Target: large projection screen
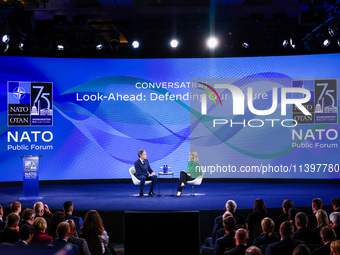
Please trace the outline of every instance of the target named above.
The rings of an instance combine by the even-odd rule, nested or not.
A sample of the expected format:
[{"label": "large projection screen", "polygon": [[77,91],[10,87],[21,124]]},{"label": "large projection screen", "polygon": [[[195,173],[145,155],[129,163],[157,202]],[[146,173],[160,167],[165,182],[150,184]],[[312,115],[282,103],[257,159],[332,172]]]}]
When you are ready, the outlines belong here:
[{"label": "large projection screen", "polygon": [[145,149],[153,170],[158,172],[166,163],[178,178],[180,170],[186,170],[190,150],[196,150],[206,178],[222,178],[329,179],[339,179],[339,120],[338,116],[339,98],[340,54],[319,55],[257,57],[191,59],[75,59],[53,58],[1,57],[0,90],[1,131],[0,142],[1,157],[0,166],[0,182],[22,181],[22,162],[19,155],[43,155],[39,162],[40,180],[122,179],[130,177],[128,169],[134,164],[139,149]]}]

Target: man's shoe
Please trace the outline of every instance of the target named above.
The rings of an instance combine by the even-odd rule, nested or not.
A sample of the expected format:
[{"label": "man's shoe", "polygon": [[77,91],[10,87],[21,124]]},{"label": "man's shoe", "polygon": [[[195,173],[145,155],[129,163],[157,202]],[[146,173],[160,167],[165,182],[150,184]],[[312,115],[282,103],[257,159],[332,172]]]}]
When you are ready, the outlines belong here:
[{"label": "man's shoe", "polygon": [[157,197],[157,195],[155,195],[152,191],[150,192],[149,192],[148,196],[155,197]]},{"label": "man's shoe", "polygon": [[139,197],[144,197],[143,191],[140,191]]}]

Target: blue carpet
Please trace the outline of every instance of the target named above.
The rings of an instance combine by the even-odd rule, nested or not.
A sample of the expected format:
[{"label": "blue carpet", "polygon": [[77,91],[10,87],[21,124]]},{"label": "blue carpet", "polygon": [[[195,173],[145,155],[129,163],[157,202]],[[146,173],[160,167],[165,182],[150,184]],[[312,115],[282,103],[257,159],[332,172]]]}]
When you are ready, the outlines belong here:
[{"label": "blue carpet", "polygon": [[[310,206],[313,198],[318,197],[322,198],[325,205],[330,205],[333,197],[340,196],[340,185],[336,184],[280,183],[207,183],[207,182],[195,188],[195,192],[206,194],[203,196],[183,196],[179,198],[172,196],[163,196],[155,198],[149,197],[141,198],[130,196],[139,192],[139,187],[132,184],[87,184],[65,185],[41,185],[40,190],[40,194],[44,203],[48,204],[51,209],[61,209],[64,201],[69,200],[73,201],[77,210],[86,210],[90,209],[105,210],[214,210],[223,210],[225,203],[228,199],[232,199],[236,201],[239,209],[248,209],[253,207],[254,200],[261,197],[265,202],[268,208],[276,208],[281,207],[283,199],[292,199],[296,207]],[[5,207],[8,207],[12,201],[18,200],[22,195],[22,187],[18,186],[13,186],[9,187],[0,187],[0,204]],[[173,183],[159,183],[161,194],[172,194]],[[23,208],[31,207],[35,201],[21,201]],[[187,194],[191,192],[191,187],[187,187],[182,194]],[[174,184],[174,193],[176,192],[177,184]],[[150,186],[146,186],[146,192],[148,192]],[[158,194],[158,188],[154,191]]]}]

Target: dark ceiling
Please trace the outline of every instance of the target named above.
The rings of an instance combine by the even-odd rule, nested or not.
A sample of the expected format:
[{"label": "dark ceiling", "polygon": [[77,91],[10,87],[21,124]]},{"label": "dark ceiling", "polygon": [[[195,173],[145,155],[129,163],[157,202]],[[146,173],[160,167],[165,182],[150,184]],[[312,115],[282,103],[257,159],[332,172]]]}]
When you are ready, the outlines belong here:
[{"label": "dark ceiling", "polygon": [[[7,26],[11,36],[8,50],[3,54],[8,55],[56,56],[73,57],[192,57],[264,55],[304,54],[330,52],[339,52],[340,48],[338,44],[339,14],[340,1],[294,0],[21,0],[1,1],[1,22],[3,28]],[[331,25],[334,31],[330,46],[326,48],[319,44],[320,37],[329,36],[328,29]],[[213,50],[206,48],[207,36],[215,35],[219,41],[218,47]],[[100,36],[104,42],[104,50],[96,51],[94,45]],[[180,41],[178,48],[173,49],[169,47],[170,38],[176,38]],[[290,45],[284,48],[280,45],[285,37],[295,45],[295,49]],[[55,49],[58,40],[63,41],[66,48],[61,52]],[[132,40],[140,40],[140,49],[132,49],[131,44]],[[20,51],[18,45],[23,41],[26,48]],[[246,40],[250,48],[245,49],[241,46]]]}]

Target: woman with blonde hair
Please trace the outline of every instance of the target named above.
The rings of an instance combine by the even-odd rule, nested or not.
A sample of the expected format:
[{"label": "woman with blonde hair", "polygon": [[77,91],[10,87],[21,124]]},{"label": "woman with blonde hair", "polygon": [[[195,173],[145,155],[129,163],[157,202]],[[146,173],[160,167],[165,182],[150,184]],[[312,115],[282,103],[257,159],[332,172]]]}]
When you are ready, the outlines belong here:
[{"label": "woman with blonde hair", "polygon": [[330,247],[331,249],[331,254],[334,255],[340,255],[340,240],[337,240],[332,242]]},{"label": "woman with blonde hair", "polygon": [[315,214],[315,215],[317,222],[317,227],[312,230],[315,232],[320,233],[321,229],[326,226],[329,226],[329,221],[327,213],[322,209],[319,209]]},{"label": "woman with blonde hair", "polygon": [[193,180],[199,176],[202,175],[201,167],[199,163],[197,152],[194,150],[193,150],[189,152],[189,160],[187,168],[187,171],[182,171],[180,172],[179,185],[177,191],[177,197],[180,197],[182,194],[182,189],[184,188],[187,181]]},{"label": "woman with blonde hair", "polygon": [[34,221],[33,224],[34,232],[33,237],[31,241],[31,244],[39,244],[52,242],[53,240],[52,236],[45,234],[47,227],[47,223],[45,219],[41,217],[37,217]]}]

